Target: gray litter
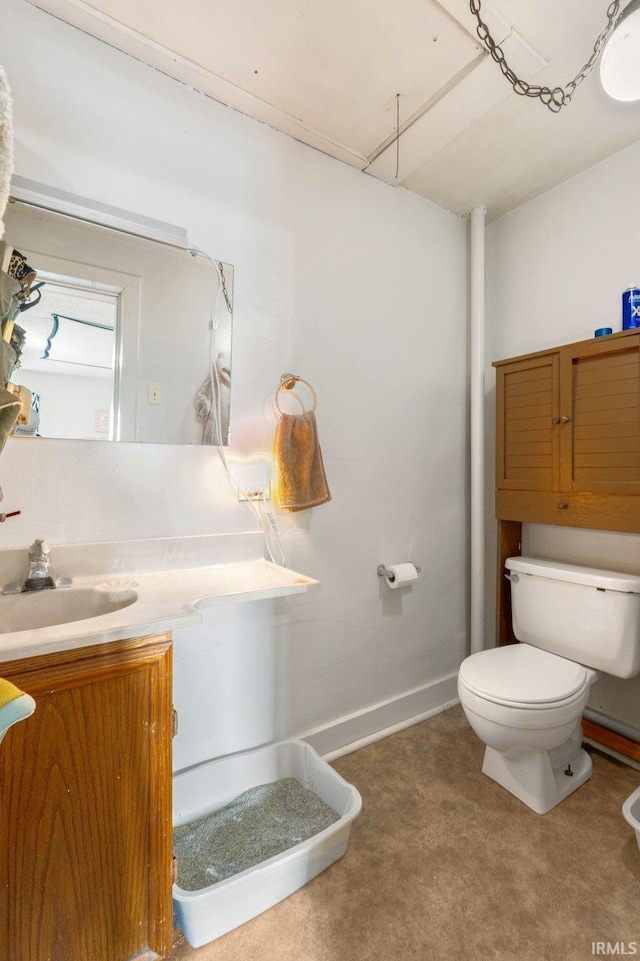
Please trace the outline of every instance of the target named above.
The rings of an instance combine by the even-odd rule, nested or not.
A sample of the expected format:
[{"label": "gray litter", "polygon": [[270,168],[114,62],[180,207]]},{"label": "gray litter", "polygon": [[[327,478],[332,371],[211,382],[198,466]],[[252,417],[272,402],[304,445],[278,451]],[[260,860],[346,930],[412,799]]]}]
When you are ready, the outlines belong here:
[{"label": "gray litter", "polygon": [[174,850],[178,863],[178,886],[186,891],[201,890],[267,860],[312,837],[339,820],[340,816],[314,793],[300,785],[296,778],[288,777],[274,782],[255,786],[240,795],[223,808],[197,821],[174,828],[173,834]]}]

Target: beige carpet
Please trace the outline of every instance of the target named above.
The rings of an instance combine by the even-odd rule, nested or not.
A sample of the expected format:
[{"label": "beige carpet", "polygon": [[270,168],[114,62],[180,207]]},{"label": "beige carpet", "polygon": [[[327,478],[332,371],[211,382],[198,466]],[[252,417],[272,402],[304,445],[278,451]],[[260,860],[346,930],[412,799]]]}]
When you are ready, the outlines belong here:
[{"label": "beige carpet", "polygon": [[355,823],[346,855],[309,884],[267,912],[201,949],[192,949],[177,931],[173,957],[177,961],[401,961],[484,961],[508,959],[527,961],[585,961],[605,952],[591,942],[611,942],[608,952],[633,954],[633,941],[640,957],[640,855],[633,832],[621,816],[621,804],[640,783],[640,772],[593,751],[594,777],[549,814],[538,816],[481,773],[483,747],[469,728],[460,708],[456,708],[334,762],[336,770],[361,791],[364,810]]}]

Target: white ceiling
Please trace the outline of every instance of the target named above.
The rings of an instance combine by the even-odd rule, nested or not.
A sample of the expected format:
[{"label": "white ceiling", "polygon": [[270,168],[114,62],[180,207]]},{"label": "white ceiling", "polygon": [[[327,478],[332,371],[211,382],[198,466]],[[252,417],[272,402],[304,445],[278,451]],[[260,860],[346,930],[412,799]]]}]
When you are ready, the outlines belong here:
[{"label": "white ceiling", "polygon": [[[640,104],[615,104],[601,90],[597,68],[560,113],[552,114],[539,101],[517,96],[477,39],[468,0],[294,0],[181,0],[180,6],[151,0],[31,0],[35,5],[219,100],[371,175],[409,189],[460,215],[479,204],[487,205],[490,220],[640,138]],[[498,5],[483,0],[482,15],[516,73],[525,80],[554,87],[566,85],[590,57],[595,39],[606,22],[608,0],[498,0]],[[395,138],[399,102],[400,138]]]}]

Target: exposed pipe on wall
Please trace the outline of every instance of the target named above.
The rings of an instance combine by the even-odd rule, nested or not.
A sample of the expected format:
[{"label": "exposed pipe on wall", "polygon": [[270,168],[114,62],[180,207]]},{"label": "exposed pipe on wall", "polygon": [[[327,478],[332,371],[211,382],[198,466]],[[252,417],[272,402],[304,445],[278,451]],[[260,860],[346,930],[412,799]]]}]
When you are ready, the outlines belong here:
[{"label": "exposed pipe on wall", "polygon": [[471,504],[470,511],[471,569],[470,624],[471,654],[484,649],[485,606],[484,601],[485,535],[484,497],[485,479],[484,457],[485,341],[485,223],[486,207],[480,206],[471,210],[470,235],[470,394]]}]

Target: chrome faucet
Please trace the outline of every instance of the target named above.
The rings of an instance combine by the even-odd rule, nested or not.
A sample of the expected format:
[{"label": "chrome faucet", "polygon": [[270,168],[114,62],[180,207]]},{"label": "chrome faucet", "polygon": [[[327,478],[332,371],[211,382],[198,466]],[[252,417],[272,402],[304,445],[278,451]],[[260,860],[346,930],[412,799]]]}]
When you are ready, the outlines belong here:
[{"label": "chrome faucet", "polygon": [[66,577],[56,577],[50,561],[50,548],[43,540],[37,539],[29,549],[29,564],[24,576],[20,580],[4,586],[2,590],[2,594],[12,594],[26,592],[33,592],[48,589],[71,587],[71,579]]}]

